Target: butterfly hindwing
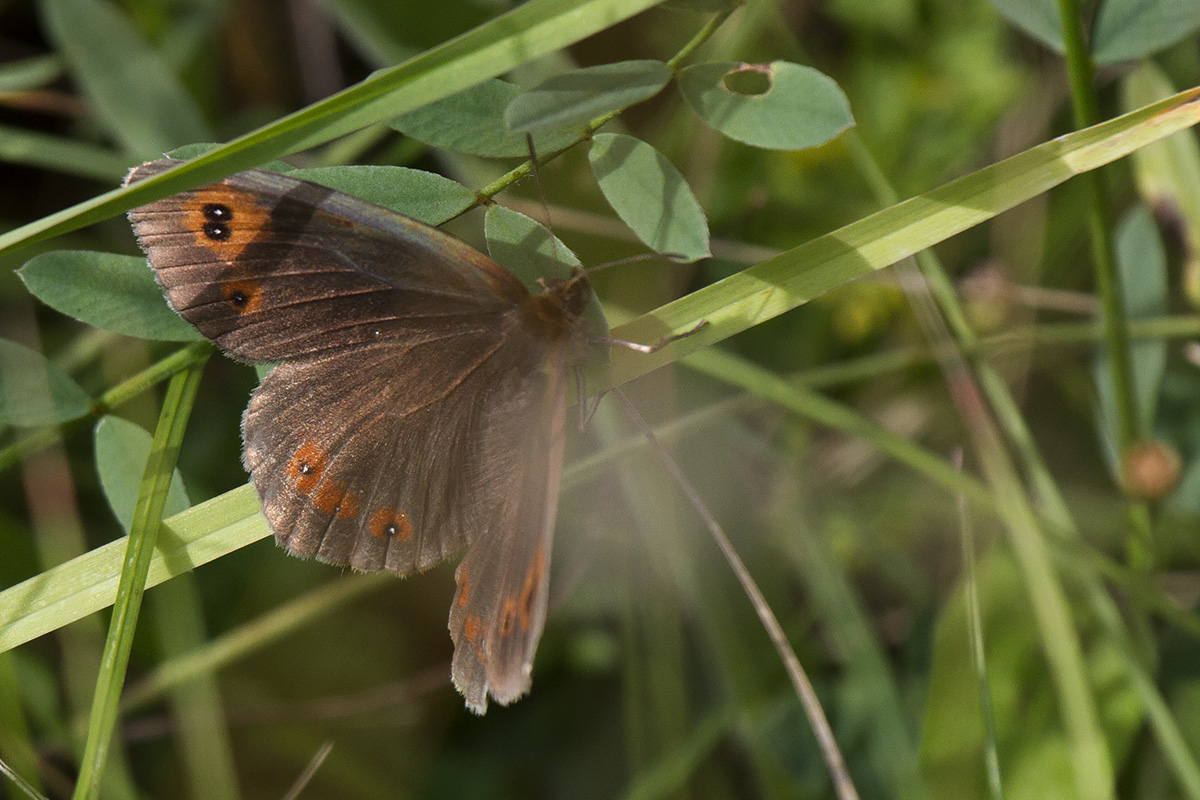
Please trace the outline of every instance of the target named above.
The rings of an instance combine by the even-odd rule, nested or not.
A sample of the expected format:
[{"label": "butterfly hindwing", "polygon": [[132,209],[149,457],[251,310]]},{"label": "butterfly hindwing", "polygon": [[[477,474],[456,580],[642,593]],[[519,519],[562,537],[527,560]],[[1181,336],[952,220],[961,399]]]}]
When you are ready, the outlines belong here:
[{"label": "butterfly hindwing", "polygon": [[499,414],[491,414],[483,453],[512,453],[505,504],[489,536],[473,543],[456,570],[457,589],[448,625],[455,645],[451,678],[473,712],[485,713],[489,696],[504,705],[513,702],[529,690],[533,657],[544,626],[548,600],[549,570],[564,440],[566,368],[555,364],[537,381],[526,381]]}]

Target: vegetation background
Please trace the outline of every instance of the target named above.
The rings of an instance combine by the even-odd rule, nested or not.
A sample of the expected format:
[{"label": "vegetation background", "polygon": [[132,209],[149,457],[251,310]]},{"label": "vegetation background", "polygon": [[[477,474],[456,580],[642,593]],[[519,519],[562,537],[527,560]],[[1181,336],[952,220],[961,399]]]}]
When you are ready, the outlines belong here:
[{"label": "vegetation background", "polygon": [[[995,465],[1009,447],[978,439],[987,426],[965,409],[960,361],[938,368],[949,335],[933,324],[911,264],[847,283],[719,345],[749,371],[681,364],[630,387],[748,564],[815,686],[862,797],[1200,797],[1200,351],[1199,150],[1192,130],[1103,171],[1105,187],[1078,178],[940,244],[934,250],[964,314],[950,326],[977,379],[1002,378],[1028,431],[1011,475]],[[451,564],[405,580],[365,578],[285,557],[265,538],[147,592],[102,793],[104,797],[283,797],[328,742],[333,745],[301,797],[820,797],[834,794],[807,717],[753,608],[703,527],[653,455],[618,445],[637,437],[613,405],[572,441],[556,538],[552,606],[529,697],[476,719],[449,685]],[[754,1],[707,34],[692,60],[805,63],[831,76],[848,96],[857,128],[814,150],[764,150],[724,138],[693,115],[673,87],[624,113],[610,126],[648,140],[680,169],[707,214],[714,257],[693,265],[641,262],[598,275],[598,291],[613,321],[651,309],[872,213],[897,197],[918,194],[1079,127],[1071,107],[1090,91],[1104,119],[1200,83],[1200,15],[1184,0],[1107,4],[1128,12],[1126,49],[1094,50],[1101,65],[1087,91],[1073,85],[1062,55],[1028,31],[1053,32],[1056,8],[1098,19],[1095,4],[967,0]],[[428,2],[192,0],[0,2],[0,228],[14,229],[116,187],[128,166],[158,155],[146,142],[228,141],[508,11],[504,0]],[[0,442],[0,586],[7,588],[124,534],[96,471],[101,439],[89,419],[27,449],[28,427],[11,427]],[[0,758],[45,796],[69,797],[79,766],[109,613],[104,610],[0,655]],[[105,334],[37,303],[13,270],[42,249],[137,253],[125,219],[116,216],[0,257],[0,336],[40,350],[94,397],[169,356],[181,345]],[[217,356],[206,365],[177,465],[193,504],[244,485],[237,424],[255,372]],[[649,10],[513,71],[523,86],[577,66],[671,57],[718,13],[721,3],[677,2]],[[578,147],[541,170],[554,231],[590,265],[646,251],[610,212]],[[442,173],[476,190],[519,162],[461,156],[378,125],[290,159],[294,164],[400,164]],[[1098,315],[1116,296],[1136,319],[1133,355],[1139,451],[1121,431]],[[119,31],[154,50],[156,74],[103,28],[79,37],[90,4],[111,9]],[[105,78],[177,85],[186,105],[138,106],[139,91],[98,92]],[[1098,291],[1091,238],[1097,229],[1115,240],[1123,286]],[[151,386],[113,413],[154,432],[162,391]],[[541,217],[539,190],[527,180],[498,199]],[[1067,628],[1046,628],[1058,592],[1066,601]],[[456,234],[481,242],[476,214],[453,223]],[[1050,552],[1051,573],[1031,569],[1030,546]],[[964,474],[981,480],[955,482],[954,456],[965,452]],[[983,640],[986,662],[972,657],[972,635]],[[1148,18],[1168,22],[1138,39]]]}]

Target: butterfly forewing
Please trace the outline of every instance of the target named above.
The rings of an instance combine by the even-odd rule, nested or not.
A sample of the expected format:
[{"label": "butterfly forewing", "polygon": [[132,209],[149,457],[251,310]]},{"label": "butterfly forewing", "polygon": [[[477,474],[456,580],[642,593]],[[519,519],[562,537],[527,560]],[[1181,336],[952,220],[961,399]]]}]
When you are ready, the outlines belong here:
[{"label": "butterfly forewing", "polygon": [[[129,213],[132,225],[173,308],[230,354],[248,361],[275,361],[388,338],[405,340],[435,329],[454,328],[512,308],[529,296],[519,281],[482,254],[438,230],[319,185],[262,170],[250,170],[216,183],[160,200]],[[134,169],[127,182],[140,180],[178,163],[166,159]]]}]

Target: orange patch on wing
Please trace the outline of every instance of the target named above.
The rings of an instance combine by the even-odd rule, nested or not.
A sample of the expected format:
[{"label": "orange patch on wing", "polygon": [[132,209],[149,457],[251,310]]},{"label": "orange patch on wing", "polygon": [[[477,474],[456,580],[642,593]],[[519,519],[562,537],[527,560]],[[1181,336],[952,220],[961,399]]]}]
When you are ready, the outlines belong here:
[{"label": "orange patch on wing", "polygon": [[482,621],[478,615],[468,614],[465,621],[464,628],[464,634],[469,642],[473,643],[477,641],[482,630]]},{"label": "orange patch on wing", "polygon": [[507,636],[512,631],[514,622],[517,616],[516,599],[511,596],[504,599],[501,621],[500,632],[501,636]]},{"label": "orange patch on wing", "polygon": [[296,490],[303,494],[311,494],[319,482],[327,464],[327,454],[311,441],[307,441],[297,449],[287,467],[287,474],[293,480]]},{"label": "orange patch on wing", "polygon": [[468,605],[470,594],[470,587],[469,572],[465,569],[460,571],[458,577],[459,591],[456,603],[460,608],[464,608]]},{"label": "orange patch on wing", "polygon": [[386,505],[375,511],[368,523],[368,528],[372,534],[378,538],[392,536],[401,541],[410,539],[414,531],[413,525],[406,514]]},{"label": "orange patch on wing", "polygon": [[352,518],[358,514],[360,504],[358,494],[347,489],[346,485],[338,481],[325,481],[320,484],[313,498],[313,503],[316,508],[323,513],[333,515],[340,519]]},{"label": "orange patch on wing", "polygon": [[262,289],[260,281],[249,279],[227,281],[222,287],[223,298],[239,313],[251,313],[259,310],[262,305]]},{"label": "orange patch on wing", "polygon": [[195,243],[210,250],[222,261],[233,263],[248,245],[262,238],[269,226],[270,209],[261,205],[256,195],[235,189],[225,184],[214,184],[191,193],[185,206],[184,225],[195,236]]},{"label": "orange patch on wing", "polygon": [[519,613],[520,623],[522,630],[527,630],[530,626],[533,609],[533,601],[535,592],[540,584],[545,567],[544,549],[539,547],[535,554],[534,559],[525,577],[520,594]]}]

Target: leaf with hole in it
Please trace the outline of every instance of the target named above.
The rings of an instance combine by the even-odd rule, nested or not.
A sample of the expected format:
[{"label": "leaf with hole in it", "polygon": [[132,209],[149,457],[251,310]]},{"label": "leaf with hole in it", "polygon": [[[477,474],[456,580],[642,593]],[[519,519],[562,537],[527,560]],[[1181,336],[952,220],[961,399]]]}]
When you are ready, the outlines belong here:
[{"label": "leaf with hole in it", "polygon": [[459,214],[471,206],[475,199],[475,194],[458,182],[435,173],[398,166],[379,166],[363,165],[296,169],[289,174],[293,177],[315,182],[409,216],[431,225],[437,225]]},{"label": "leaf with hole in it", "polygon": [[145,157],[154,157],[183,142],[213,138],[199,108],[161,57],[139,34],[129,20],[114,4],[93,2],[89,0],[46,0],[41,5],[47,29],[87,97],[94,112],[108,127],[128,152]]},{"label": "leaf with hole in it", "polygon": [[172,341],[195,341],[203,338],[200,334],[167,306],[145,258],[89,251],[51,251],[34,257],[18,270],[18,275],[30,292],[55,310],[98,328],[145,339]]},{"label": "leaf with hole in it", "polygon": [[90,408],[91,398],[70,376],[39,353],[9,340],[0,339],[0,424],[27,426],[54,424],[84,416]]},{"label": "leaf with hole in it", "polygon": [[678,256],[684,261],[692,261],[709,256],[709,231],[704,213],[686,181],[669,160],[650,145],[633,137],[616,134],[599,134],[593,140],[589,153],[592,171],[604,196],[620,217],[646,245],[660,253]]},{"label": "leaf with hole in it", "polygon": [[[408,136],[431,145],[458,152],[484,157],[525,157],[529,154],[525,135],[507,130],[504,123],[505,108],[523,91],[517,85],[498,79],[491,79],[464,91],[393,119],[388,125]],[[577,131],[550,129],[533,134],[535,150],[540,153],[554,152],[571,144],[577,137]]]},{"label": "leaf with hole in it", "polygon": [[672,71],[665,63],[653,60],[636,60],[619,62],[579,69],[554,76],[514,99],[505,111],[504,118],[508,129],[515,131],[532,131],[555,127],[582,126],[600,115],[639,103],[659,93],[671,79]]},{"label": "leaf with hole in it", "polygon": [[[96,424],[94,433],[95,455],[97,471],[105,496],[122,527],[128,532],[152,444],[151,434],[137,424],[119,417],[107,415]],[[191,506],[180,473],[175,469],[163,512],[165,518],[185,510]]]},{"label": "leaf with hole in it", "polygon": [[789,150],[813,147],[829,141],[854,124],[848,100],[833,80],[813,68],[777,60],[769,64],[746,64],[731,62],[697,64],[682,70],[679,75],[679,88],[688,104],[709,125],[730,138],[761,148]]}]

